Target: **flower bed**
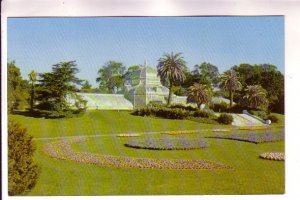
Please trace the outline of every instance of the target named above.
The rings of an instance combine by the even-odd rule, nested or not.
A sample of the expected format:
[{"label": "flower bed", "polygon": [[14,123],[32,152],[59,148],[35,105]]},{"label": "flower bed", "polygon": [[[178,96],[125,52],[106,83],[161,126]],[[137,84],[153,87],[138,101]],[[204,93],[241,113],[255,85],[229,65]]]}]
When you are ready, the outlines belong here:
[{"label": "flower bed", "polygon": [[264,130],[271,129],[271,127],[269,126],[249,126],[251,127],[247,126],[249,127],[239,127],[239,130]]},{"label": "flower bed", "polygon": [[51,157],[62,160],[69,160],[80,163],[88,164],[92,164],[103,167],[127,168],[150,169],[159,169],[182,170],[198,170],[202,169],[205,170],[228,169],[232,169],[231,167],[223,164],[205,160],[202,160],[166,159],[137,158],[121,156],[101,155],[88,152],[74,152],[71,147],[71,143],[78,142],[82,142],[84,141],[83,137],[70,140],[64,140],[57,142],[46,144],[42,151],[46,154]]},{"label": "flower bed", "polygon": [[284,134],[283,132],[277,133],[268,132],[260,133],[251,132],[249,133],[242,133],[234,134],[236,133],[230,134],[216,134],[211,136],[207,136],[204,138],[211,138],[226,139],[242,141],[249,142],[257,144],[259,143],[272,142],[284,140]]},{"label": "flower bed", "polygon": [[184,130],[182,131],[172,131],[162,132],[162,134],[174,135],[187,134],[191,134],[199,132],[196,130]]},{"label": "flower bed", "polygon": [[148,138],[142,139],[136,139],[130,140],[124,145],[127,147],[135,148],[139,149],[160,150],[188,150],[204,148],[208,147],[207,143],[201,139],[188,139],[184,138],[176,139],[172,139],[165,137],[167,138],[159,139]]},{"label": "flower bed", "polygon": [[214,129],[211,131],[216,132],[229,132],[231,130],[227,129]]},{"label": "flower bed", "polygon": [[117,137],[137,137],[141,136],[141,134],[129,133],[127,134],[118,134]]},{"label": "flower bed", "polygon": [[263,159],[273,160],[278,161],[283,161],[285,160],[284,155],[284,153],[280,152],[268,152],[260,154],[260,156],[259,157]]}]

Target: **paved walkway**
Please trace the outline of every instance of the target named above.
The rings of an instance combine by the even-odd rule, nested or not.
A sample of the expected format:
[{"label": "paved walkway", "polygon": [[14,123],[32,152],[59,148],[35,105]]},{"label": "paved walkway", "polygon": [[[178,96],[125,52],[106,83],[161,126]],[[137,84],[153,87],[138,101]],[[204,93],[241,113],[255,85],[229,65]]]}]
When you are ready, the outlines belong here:
[{"label": "paved walkway", "polygon": [[266,126],[266,124],[265,124],[259,120],[246,114],[232,114],[233,118],[233,122],[232,125],[237,126]]}]

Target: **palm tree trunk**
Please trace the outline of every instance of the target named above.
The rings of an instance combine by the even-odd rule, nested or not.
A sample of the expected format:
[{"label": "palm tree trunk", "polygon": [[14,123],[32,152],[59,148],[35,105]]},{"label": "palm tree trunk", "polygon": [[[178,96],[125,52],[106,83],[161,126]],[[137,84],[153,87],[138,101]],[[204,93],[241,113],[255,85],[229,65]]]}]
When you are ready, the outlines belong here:
[{"label": "palm tree trunk", "polygon": [[32,83],[31,89],[31,93],[30,106],[31,110],[33,110],[34,102],[34,97],[35,99],[34,95],[35,97],[34,88],[34,83]]},{"label": "palm tree trunk", "polygon": [[230,107],[232,107],[233,101],[233,91],[231,90],[229,91],[230,97]]},{"label": "palm tree trunk", "polygon": [[170,80],[170,83],[169,92],[167,105],[170,106],[171,102],[172,94],[172,83]]}]

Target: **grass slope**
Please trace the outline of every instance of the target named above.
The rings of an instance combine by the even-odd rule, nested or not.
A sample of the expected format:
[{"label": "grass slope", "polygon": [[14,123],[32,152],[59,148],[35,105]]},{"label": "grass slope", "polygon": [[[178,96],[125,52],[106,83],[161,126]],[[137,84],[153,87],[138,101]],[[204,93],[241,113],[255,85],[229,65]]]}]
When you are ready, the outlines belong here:
[{"label": "grass slope", "polygon": [[36,138],[43,137],[75,136],[78,135],[89,135],[133,132],[147,132],[181,130],[187,130],[204,129],[214,127],[218,127],[218,125],[196,123],[189,120],[173,120],[149,117],[132,116],[129,111],[101,111],[91,111],[80,117],[57,119],[45,119],[41,118],[25,117],[21,115],[10,115],[9,118],[17,121],[23,124],[28,129],[29,133]]},{"label": "grass slope", "polygon": [[[35,157],[41,168],[41,173],[36,186],[26,195],[96,195],[159,194],[258,194],[271,193],[276,194],[284,192],[284,162],[265,160],[259,158],[260,153],[272,151],[284,151],[284,141],[260,144],[255,144],[229,140],[221,140],[210,138],[205,139],[209,144],[209,148],[187,151],[180,150],[172,151],[160,151],[128,148],[123,145],[131,138],[116,137],[111,133],[164,131],[171,130],[182,130],[215,128],[215,125],[202,124],[186,120],[167,120],[155,118],[133,116],[126,112],[104,111],[93,111],[81,117],[69,119],[40,119],[14,115],[9,116],[26,126],[30,134],[37,138],[44,137],[103,134],[108,136],[102,137],[89,138],[83,143],[74,144],[72,148],[77,151],[87,151],[95,153],[122,156],[170,159],[204,159],[223,163],[232,166],[235,170],[191,170],[180,171],[174,170],[150,170],[103,168],[92,165],[81,164],[68,161],[54,159],[47,156],[41,150],[45,144],[54,140],[35,140],[38,148]],[[188,134],[183,136],[160,134],[152,134],[151,136],[157,138],[168,137],[172,138],[185,137],[189,139],[202,137],[214,134],[210,131],[193,134]],[[248,132],[235,130],[241,133]],[[222,128],[229,126],[216,126]],[[148,137],[144,135],[140,137]]]}]

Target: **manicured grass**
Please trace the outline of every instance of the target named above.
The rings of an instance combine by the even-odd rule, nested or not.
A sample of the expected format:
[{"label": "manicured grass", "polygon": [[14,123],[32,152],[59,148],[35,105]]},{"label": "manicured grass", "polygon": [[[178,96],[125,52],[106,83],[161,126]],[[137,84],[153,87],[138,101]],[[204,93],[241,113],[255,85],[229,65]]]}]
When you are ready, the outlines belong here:
[{"label": "manicured grass", "polygon": [[[279,194],[284,192],[284,162],[260,159],[259,155],[264,152],[284,152],[284,141],[256,144],[231,140],[221,140],[203,137],[213,135],[212,128],[230,129],[228,134],[237,133],[247,133],[247,131],[237,130],[231,130],[230,126],[203,124],[186,120],[171,120],[147,117],[132,116],[127,112],[105,111],[92,111],[79,118],[65,119],[40,119],[14,115],[8,116],[18,121],[28,128],[29,133],[36,138],[47,137],[102,134],[104,136],[87,138],[83,143],[76,143],[71,146],[75,151],[96,153],[102,155],[107,155],[165,159],[202,159],[216,162],[231,166],[234,170],[186,170],[128,169],[106,168],[93,165],[77,163],[66,160],[59,160],[46,156],[42,151],[44,145],[58,140],[35,140],[37,147],[35,157],[41,168],[41,173],[36,186],[26,195],[97,195],[164,194]],[[158,134],[143,134],[139,138],[151,137],[159,139],[168,137],[172,139],[185,137],[187,139],[203,139],[210,145],[206,148],[186,151],[182,150],[165,151],[128,148],[123,145],[133,138],[117,137],[116,133],[139,132],[153,132],[179,130],[197,130],[212,129],[208,131],[179,135]],[[276,126],[275,132],[284,131]]]},{"label": "manicured grass", "polygon": [[278,122],[277,123],[273,123],[270,125],[284,125],[285,119],[284,115],[279,114],[275,113],[271,113],[269,114],[274,115],[278,118]]},{"label": "manicured grass", "polygon": [[86,135],[127,133],[134,132],[150,132],[161,131],[184,130],[200,130],[219,126],[221,125],[202,124],[188,120],[174,120],[149,117],[132,116],[129,111],[106,111],[100,110],[98,111],[91,111],[80,117],[57,119],[49,119],[26,117],[19,115],[9,115],[9,118],[18,121],[28,129],[29,133],[36,138],[45,137],[75,136],[78,135]]}]

